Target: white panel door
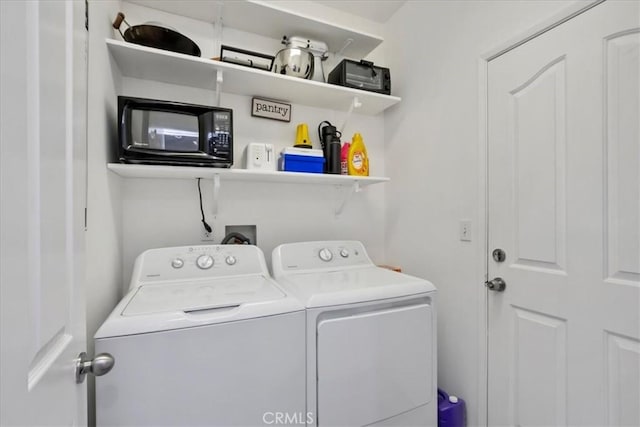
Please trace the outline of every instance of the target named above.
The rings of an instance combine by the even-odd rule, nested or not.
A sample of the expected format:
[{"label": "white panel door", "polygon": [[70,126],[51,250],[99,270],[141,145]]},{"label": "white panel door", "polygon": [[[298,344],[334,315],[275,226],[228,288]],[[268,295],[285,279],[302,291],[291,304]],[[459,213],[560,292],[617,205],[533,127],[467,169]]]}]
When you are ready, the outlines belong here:
[{"label": "white panel door", "polygon": [[[489,62],[489,131],[488,176],[489,195],[488,278],[503,278],[507,288],[502,292],[488,291],[489,323],[488,351],[488,425],[640,425],[640,129],[640,1],[608,1],[591,9],[503,55]],[[498,247],[507,252],[504,262],[495,261],[490,253]]]},{"label": "white panel door", "polygon": [[84,283],[83,254],[84,226],[86,75],[84,1],[0,1],[1,59],[1,123],[0,180],[1,198],[1,295],[0,300],[1,348],[0,425],[86,425],[86,384],[75,384],[75,359],[85,348],[85,305],[81,287]]}]

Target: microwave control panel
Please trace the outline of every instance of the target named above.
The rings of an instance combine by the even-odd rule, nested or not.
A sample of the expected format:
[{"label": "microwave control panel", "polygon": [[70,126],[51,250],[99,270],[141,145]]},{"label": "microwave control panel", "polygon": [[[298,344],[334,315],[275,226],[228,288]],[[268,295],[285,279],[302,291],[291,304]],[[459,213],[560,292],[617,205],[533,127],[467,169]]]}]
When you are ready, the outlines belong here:
[{"label": "microwave control panel", "polygon": [[213,133],[209,139],[209,152],[215,156],[228,157],[231,153],[231,148],[233,143],[232,138],[232,124],[231,113],[226,111],[215,111],[213,119],[214,120]]}]

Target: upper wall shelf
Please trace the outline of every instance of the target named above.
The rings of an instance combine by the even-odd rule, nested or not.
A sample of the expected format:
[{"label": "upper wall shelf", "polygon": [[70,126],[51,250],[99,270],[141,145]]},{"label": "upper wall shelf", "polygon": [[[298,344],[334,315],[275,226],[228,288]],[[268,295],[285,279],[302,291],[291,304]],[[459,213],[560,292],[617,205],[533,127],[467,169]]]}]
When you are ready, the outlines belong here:
[{"label": "upper wall shelf", "polygon": [[222,92],[251,96],[256,96],[309,106],[344,111],[348,111],[356,97],[362,105],[356,112],[363,114],[375,115],[399,102],[402,98],[364,91],[262,71],[229,63],[202,58],[151,48],[117,40],[106,39],[107,46],[123,76],[212,90],[216,90],[217,78],[222,77]]},{"label": "upper wall shelf", "polygon": [[153,0],[128,0],[133,3],[175,14],[212,23],[216,22],[221,12],[224,25],[229,27],[279,40],[285,35],[292,36],[297,35],[326,42],[331,52],[337,52],[344,48],[342,55],[349,58],[359,59],[365,57],[383,41],[382,37],[338,25],[334,23],[312,17],[287,9],[282,2],[267,2],[258,0],[236,1],[200,1],[168,0],[161,1]]}]

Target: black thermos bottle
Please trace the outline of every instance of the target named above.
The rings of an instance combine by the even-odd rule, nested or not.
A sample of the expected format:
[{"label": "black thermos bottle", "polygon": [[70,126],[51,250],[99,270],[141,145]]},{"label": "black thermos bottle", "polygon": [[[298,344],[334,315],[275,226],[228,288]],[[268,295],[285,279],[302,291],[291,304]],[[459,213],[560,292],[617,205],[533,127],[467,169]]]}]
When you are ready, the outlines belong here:
[{"label": "black thermos bottle", "polygon": [[341,144],[340,139],[341,134],[337,129],[337,128],[327,121],[324,121],[320,123],[318,130],[325,160],[324,173],[333,174],[341,174],[340,161]]}]

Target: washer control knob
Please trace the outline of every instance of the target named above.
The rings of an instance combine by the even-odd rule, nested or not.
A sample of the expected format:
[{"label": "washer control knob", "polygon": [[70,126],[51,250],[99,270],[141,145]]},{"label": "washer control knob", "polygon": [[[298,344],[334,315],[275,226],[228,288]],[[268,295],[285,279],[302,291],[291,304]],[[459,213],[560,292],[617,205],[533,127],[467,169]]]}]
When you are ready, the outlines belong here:
[{"label": "washer control knob", "polygon": [[340,256],[343,258],[348,258],[349,256],[349,252],[348,250],[343,248],[343,249],[340,250]]},{"label": "washer control knob", "polygon": [[333,259],[333,255],[331,251],[329,249],[325,248],[324,248],[319,251],[319,258],[323,261],[328,262],[332,260]]},{"label": "washer control knob", "polygon": [[237,260],[234,256],[230,255],[226,257],[225,261],[227,265],[232,266],[236,264]]},{"label": "washer control knob", "polygon": [[172,260],[171,265],[173,268],[178,269],[182,268],[184,265],[184,261],[180,258],[176,258]]},{"label": "washer control knob", "polygon": [[196,265],[201,269],[208,269],[212,267],[214,263],[214,262],[213,258],[209,255],[204,254],[199,256],[196,260]]}]

